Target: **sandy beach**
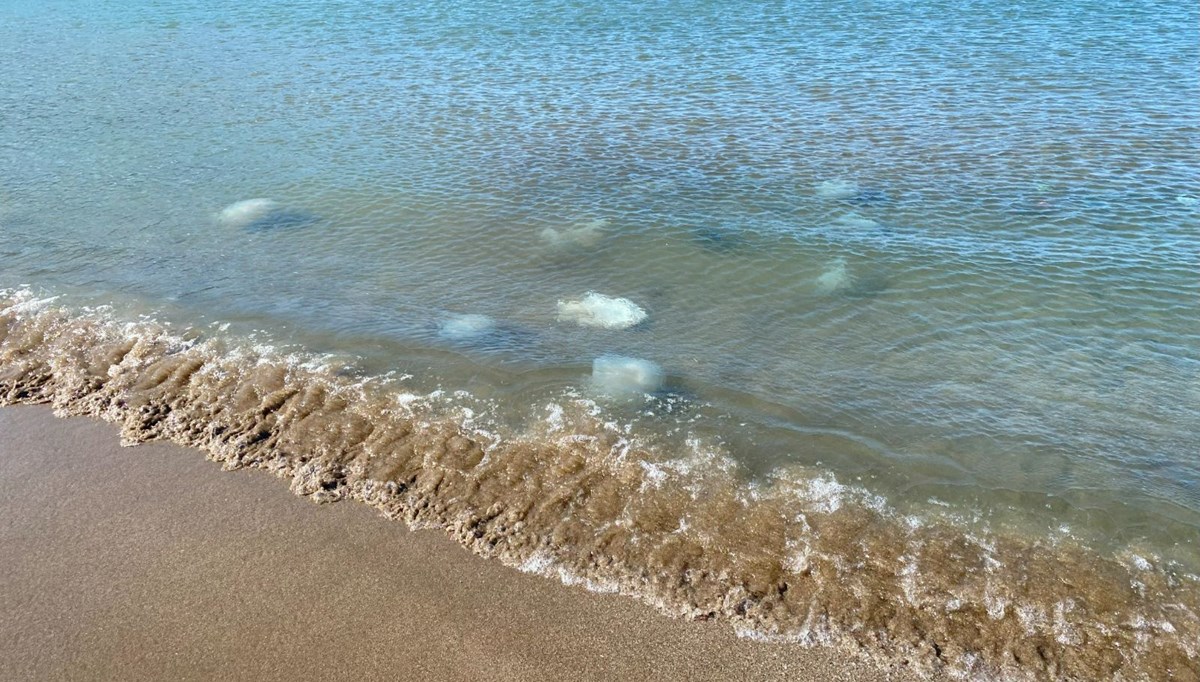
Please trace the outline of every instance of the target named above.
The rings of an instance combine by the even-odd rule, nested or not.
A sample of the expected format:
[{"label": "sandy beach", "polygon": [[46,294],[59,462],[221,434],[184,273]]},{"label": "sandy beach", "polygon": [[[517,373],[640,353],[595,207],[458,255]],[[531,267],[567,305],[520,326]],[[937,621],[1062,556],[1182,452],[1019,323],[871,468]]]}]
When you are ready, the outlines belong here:
[{"label": "sandy beach", "polygon": [[197,451],[162,442],[122,449],[113,426],[82,418],[58,419],[45,407],[0,408],[0,656],[8,679],[246,679],[551,680],[556,679],[917,680],[904,668],[884,669],[839,651],[755,642],[737,638],[726,624],[674,621],[629,598],[595,594],[517,571],[472,555],[437,530],[412,531],[355,502],[318,506],[289,492],[284,482],[258,471],[225,472]]}]

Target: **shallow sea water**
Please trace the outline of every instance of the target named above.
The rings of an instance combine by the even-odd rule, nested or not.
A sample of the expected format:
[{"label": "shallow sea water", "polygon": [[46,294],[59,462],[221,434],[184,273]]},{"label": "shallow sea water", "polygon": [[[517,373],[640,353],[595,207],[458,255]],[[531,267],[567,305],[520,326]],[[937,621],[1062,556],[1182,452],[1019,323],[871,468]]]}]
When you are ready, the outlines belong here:
[{"label": "shallow sea water", "polygon": [[[580,457],[614,457],[642,477],[627,493],[688,529],[688,513],[715,523],[762,516],[753,528],[785,546],[774,572],[803,574],[817,552],[840,571],[891,524],[1021,552],[1082,553],[1137,571],[1152,565],[1166,586],[1154,606],[1176,614],[1169,635],[1195,632],[1197,573],[1200,573],[1200,8],[1186,3],[92,3],[0,1],[0,289],[7,289],[8,400],[53,399],[63,409],[126,420],[127,438],[164,435],[216,450],[222,416],[188,412],[193,423],[129,422],[129,395],[167,403],[194,392],[196,404],[234,396],[228,384],[179,383],[177,392],[144,397],[166,383],[70,382],[76,359],[56,336],[66,327],[99,350],[128,337],[159,340],[165,324],[181,340],[110,359],[196,353],[207,366],[305,366],[338,386],[368,386],[369,397],[321,404],[340,413],[358,411],[380,433],[391,403],[423,396],[408,433],[446,422],[482,444],[484,467],[519,442],[537,452],[524,476],[565,440],[597,439]],[[607,543],[594,552],[617,558],[569,570],[640,592],[614,564],[634,575],[675,565],[691,585],[748,565],[716,536],[697,536],[683,567]],[[627,328],[594,328],[559,318],[559,304],[591,293],[626,299],[647,318]],[[660,389],[605,396],[590,379],[594,360],[611,355],[644,360]],[[543,573],[587,541],[550,532],[496,553]],[[310,433],[253,460],[342,459],[388,446],[338,445]],[[736,599],[711,597],[753,630],[793,636],[807,620],[759,617]],[[528,495],[602,497],[597,478],[575,479],[571,465]],[[867,585],[902,588],[919,565],[900,551]],[[1003,666],[1004,646],[958,644],[958,666]],[[1026,631],[1063,620],[1061,595],[1020,618]],[[1121,670],[1196,670],[1196,651],[1183,649],[1172,669],[1146,654]],[[1007,617],[992,582],[973,594],[996,629]],[[826,610],[829,633],[871,609]],[[855,505],[874,520],[814,527]],[[695,511],[713,499],[736,499],[744,515]],[[686,567],[729,554],[730,567],[696,577]],[[652,492],[679,476],[692,501]],[[667,610],[705,598],[651,593]],[[226,206],[268,197],[274,204],[221,215]],[[24,357],[59,353],[49,375]],[[462,515],[512,503],[498,492]],[[290,374],[253,390],[316,381]],[[895,623],[860,619],[859,626],[895,633]],[[1002,579],[1036,583],[1026,565]],[[431,435],[425,445],[445,454],[457,450]],[[453,525],[462,519],[437,513],[422,522]]]}]

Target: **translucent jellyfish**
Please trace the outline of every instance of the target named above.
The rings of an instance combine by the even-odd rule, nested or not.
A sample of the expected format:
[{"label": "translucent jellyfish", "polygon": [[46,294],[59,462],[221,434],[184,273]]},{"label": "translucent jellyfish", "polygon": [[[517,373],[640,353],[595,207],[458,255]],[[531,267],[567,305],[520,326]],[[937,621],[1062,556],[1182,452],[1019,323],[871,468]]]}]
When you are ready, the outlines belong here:
[{"label": "translucent jellyfish", "polygon": [[224,208],[217,216],[217,222],[226,228],[256,230],[271,230],[284,228],[301,227],[314,223],[317,219],[314,215],[306,211],[286,208],[274,200],[263,197],[236,202]]},{"label": "translucent jellyfish", "polygon": [[605,227],[608,223],[607,219],[598,219],[571,227],[562,229],[547,227],[540,234],[540,238],[552,249],[560,251],[568,251],[594,248],[602,239]]},{"label": "translucent jellyfish", "polygon": [[218,221],[225,227],[236,228],[243,228],[248,227],[265,219],[274,213],[282,210],[282,206],[276,201],[266,198],[256,198],[236,202],[225,207],[217,216]]},{"label": "translucent jellyfish", "polygon": [[606,395],[618,397],[630,397],[655,392],[661,389],[664,382],[664,373],[660,366],[647,360],[613,355],[606,355],[594,359],[592,370],[592,386]]},{"label": "translucent jellyfish", "polygon": [[481,338],[491,334],[496,331],[496,323],[494,319],[485,315],[477,314],[455,314],[445,319],[439,323],[438,334],[441,338],[453,341],[469,341]]},{"label": "translucent jellyfish", "polygon": [[849,213],[838,218],[835,222],[838,225],[858,229],[873,229],[881,226],[877,221],[859,215],[855,213]]},{"label": "translucent jellyfish", "polygon": [[814,288],[820,294],[831,294],[845,289],[851,284],[851,278],[844,259],[837,259],[819,276],[815,279]]},{"label": "translucent jellyfish", "polygon": [[646,311],[628,299],[611,297],[589,291],[581,300],[558,301],[558,321],[574,322],[582,326],[609,329],[624,329],[634,326],[647,318]]},{"label": "translucent jellyfish", "polygon": [[823,199],[849,199],[858,195],[860,191],[858,183],[848,180],[827,180],[816,185],[815,190],[816,196]]}]

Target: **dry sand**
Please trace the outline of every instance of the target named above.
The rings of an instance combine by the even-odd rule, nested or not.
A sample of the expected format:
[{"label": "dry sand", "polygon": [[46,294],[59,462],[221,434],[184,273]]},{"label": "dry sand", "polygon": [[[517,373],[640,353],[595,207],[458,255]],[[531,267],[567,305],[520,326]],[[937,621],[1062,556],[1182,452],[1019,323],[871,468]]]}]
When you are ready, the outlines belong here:
[{"label": "dry sand", "polygon": [[411,531],[354,502],[319,506],[291,494],[283,482],[257,471],[224,472],[197,451],[161,443],[121,449],[114,427],[82,418],[57,419],[44,407],[0,408],[0,677],[7,679],[131,679],[644,680],[915,680],[905,669],[887,670],[837,651],[737,639],[726,624],[674,621],[629,598],[595,594],[522,573],[471,554],[438,531]]}]

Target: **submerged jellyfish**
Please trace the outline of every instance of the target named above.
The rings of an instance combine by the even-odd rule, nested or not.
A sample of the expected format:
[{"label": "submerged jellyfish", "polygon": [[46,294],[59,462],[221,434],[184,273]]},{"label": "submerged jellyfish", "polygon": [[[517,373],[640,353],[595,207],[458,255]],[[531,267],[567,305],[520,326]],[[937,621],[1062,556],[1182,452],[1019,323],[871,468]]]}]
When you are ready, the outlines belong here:
[{"label": "submerged jellyfish", "polygon": [[858,183],[850,180],[828,180],[817,184],[815,187],[815,193],[818,198],[827,199],[849,199],[854,197],[860,192]]},{"label": "submerged jellyfish", "polygon": [[880,227],[880,223],[874,220],[859,215],[855,213],[850,213],[840,217],[834,221],[838,225],[858,229],[872,229]]},{"label": "submerged jellyfish", "polygon": [[592,369],[592,385],[602,393],[616,397],[631,397],[658,391],[662,388],[664,381],[664,374],[660,366],[652,362],[642,359],[613,355],[606,355],[594,359]]},{"label": "submerged jellyfish", "polygon": [[436,335],[442,340],[456,346],[484,352],[508,352],[530,347],[537,343],[537,334],[531,330],[481,314],[451,314],[437,322]]},{"label": "submerged jellyfish", "polygon": [[241,228],[246,227],[266,217],[281,208],[280,204],[268,198],[256,198],[236,202],[227,206],[218,213],[217,219],[224,227]]},{"label": "submerged jellyfish", "polygon": [[831,294],[845,289],[851,284],[851,278],[844,259],[839,258],[831,263],[827,270],[815,279],[814,288],[819,294]]},{"label": "submerged jellyfish", "polygon": [[227,206],[217,214],[217,222],[226,228],[256,230],[265,230],[303,226],[316,222],[316,217],[305,211],[289,209],[269,198],[255,198],[236,202]]},{"label": "submerged jellyfish", "polygon": [[458,314],[450,316],[439,323],[438,330],[438,335],[447,340],[460,342],[474,340],[494,333],[497,327],[495,320],[485,315],[477,314]]},{"label": "submerged jellyfish", "polygon": [[582,326],[609,329],[627,329],[645,320],[647,316],[645,310],[628,299],[611,297],[594,292],[589,292],[580,300],[558,301],[558,321],[574,322]]},{"label": "submerged jellyfish", "polygon": [[885,190],[875,187],[861,187],[859,183],[851,180],[829,180],[817,184],[814,191],[818,198],[828,200],[838,200],[860,205],[887,203],[891,199]]},{"label": "submerged jellyfish", "polygon": [[608,221],[602,218],[571,227],[562,229],[547,227],[540,234],[540,238],[552,249],[560,251],[568,251],[593,248],[598,245],[603,236],[604,229]]}]

